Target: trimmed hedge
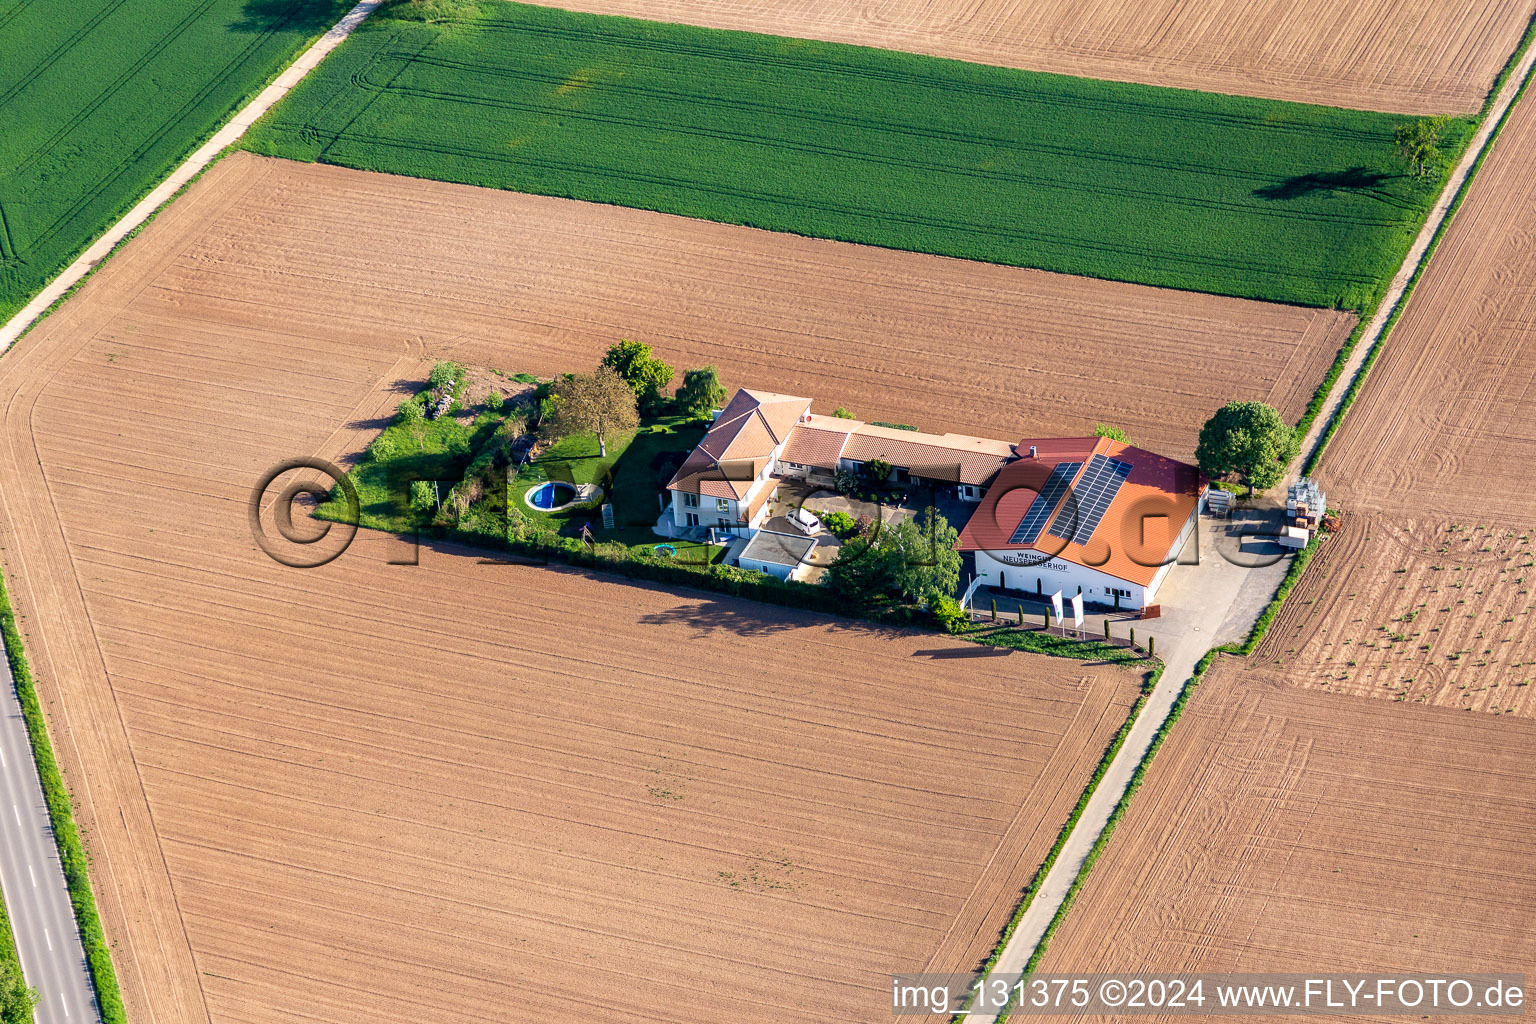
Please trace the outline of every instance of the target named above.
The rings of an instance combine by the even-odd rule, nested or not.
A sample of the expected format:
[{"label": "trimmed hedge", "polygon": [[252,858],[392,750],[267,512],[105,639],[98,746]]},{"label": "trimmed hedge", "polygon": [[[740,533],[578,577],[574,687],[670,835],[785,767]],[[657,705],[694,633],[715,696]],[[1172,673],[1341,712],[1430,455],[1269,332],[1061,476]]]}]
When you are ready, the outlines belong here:
[{"label": "trimmed hedge", "polygon": [[[577,538],[538,532],[510,538],[487,532],[434,527],[424,531],[444,539],[469,540],[538,561],[553,560],[643,580],[684,586],[758,600],[771,604],[851,617],[847,605],[823,587],[796,581],[783,581],[759,572],[715,564],[692,566],[656,556],[637,554],[625,545],[613,543],[588,544]],[[875,621],[907,625],[918,616],[914,609],[899,608],[864,616]]]},{"label": "trimmed hedge", "polygon": [[52,751],[43,714],[14,613],[0,575],[0,630],[29,735],[50,819],[100,1011],[104,1024],[126,1024],[126,1014],[88,876],[88,860],[73,818],[73,804]]}]

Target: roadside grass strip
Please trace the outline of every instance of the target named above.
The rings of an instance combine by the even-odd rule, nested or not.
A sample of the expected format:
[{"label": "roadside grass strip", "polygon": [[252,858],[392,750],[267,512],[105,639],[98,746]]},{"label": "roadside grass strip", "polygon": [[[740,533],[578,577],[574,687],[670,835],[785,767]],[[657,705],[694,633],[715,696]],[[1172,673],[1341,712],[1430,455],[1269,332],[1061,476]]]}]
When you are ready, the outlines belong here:
[{"label": "roadside grass strip", "polygon": [[[1154,758],[1178,720],[1201,679],[1225,648],[1216,648],[1206,653],[1196,665],[1134,771],[1123,794],[1089,852],[1057,911],[1048,925],[1024,969],[1025,974],[1034,972],[1045,955],[1049,942],[1070,911],[1088,876],[1141,785]],[[1004,1012],[997,1017],[997,1024],[1003,1024],[1010,1019],[1010,1013]],[[1083,801],[1093,793],[1091,786]],[[1095,776],[1095,787],[1102,771]],[[1118,750],[1119,740],[1114,748]]]},{"label": "roadside grass strip", "polygon": [[73,804],[52,750],[37,691],[25,655],[21,634],[0,573],[0,631],[22,709],[64,873],[103,1024],[127,1024],[125,1009],[88,876],[88,860],[73,817]]},{"label": "roadside grass strip", "polygon": [[32,0],[0,9],[0,323],[8,319],[243,105],[340,17],[347,4],[333,0],[139,0],[131,5],[123,0]]},{"label": "roadside grass strip", "polygon": [[25,984],[19,958],[3,900],[0,900],[0,1024],[32,1024],[33,994]]},{"label": "roadside grass strip", "polygon": [[[1165,666],[1157,661],[1145,674],[1141,692],[1111,743],[1106,747],[1095,770],[1068,819],[1063,825],[1046,857],[1030,880],[1021,891],[1021,898],[986,962],[980,967],[980,973],[988,973],[994,968],[1034,900],[1102,779],[1120,750],[1162,675]],[[953,1019],[958,1023],[966,1018],[961,1013]]]},{"label": "roadside grass strip", "polygon": [[[1416,178],[1394,151],[1393,132],[1411,119],[1400,116],[1035,73],[861,47],[580,14],[502,1],[428,5],[398,0],[382,8],[244,139],[246,147],[268,155],[635,207],[812,236],[1168,287],[1315,306],[1365,309],[1381,296],[1438,193],[1444,171]],[[1459,154],[1473,122],[1456,118],[1447,128],[1441,148]]]}]

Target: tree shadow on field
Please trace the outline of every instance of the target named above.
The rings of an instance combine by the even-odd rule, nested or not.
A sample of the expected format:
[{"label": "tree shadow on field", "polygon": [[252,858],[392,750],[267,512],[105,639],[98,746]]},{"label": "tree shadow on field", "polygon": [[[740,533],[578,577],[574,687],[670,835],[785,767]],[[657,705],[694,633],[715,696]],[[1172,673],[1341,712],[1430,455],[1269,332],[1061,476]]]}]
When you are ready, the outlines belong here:
[{"label": "tree shadow on field", "polygon": [[352,5],[331,0],[245,0],[239,19],[230,26],[235,31],[262,34],[274,31],[296,31],[308,34],[325,30],[333,26]]},{"label": "tree shadow on field", "polygon": [[1315,172],[1291,177],[1254,190],[1253,194],[1258,197],[1273,200],[1290,200],[1321,192],[1355,192],[1378,191],[1391,176],[1384,173],[1357,166],[1346,170]]}]

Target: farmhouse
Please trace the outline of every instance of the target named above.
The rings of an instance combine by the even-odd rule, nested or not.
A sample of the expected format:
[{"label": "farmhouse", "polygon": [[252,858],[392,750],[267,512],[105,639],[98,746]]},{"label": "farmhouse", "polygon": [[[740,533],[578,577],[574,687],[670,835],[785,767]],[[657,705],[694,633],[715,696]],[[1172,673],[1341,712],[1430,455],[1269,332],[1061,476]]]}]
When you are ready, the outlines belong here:
[{"label": "farmhouse", "polygon": [[974,553],[977,574],[995,588],[1043,594],[1081,592],[1087,602],[1137,609],[1151,603],[1182,549],[1197,529],[1197,514],[1208,485],[1197,468],[1107,437],[1023,440],[1017,447],[1023,456],[1005,466],[960,534],[959,549]]},{"label": "farmhouse", "polygon": [[679,531],[695,528],[736,536],[750,536],[761,527],[779,478],[799,479],[832,487],[839,471],[865,474],[870,463],[883,462],[890,466],[886,482],[952,488],[958,499],[978,503],[992,480],[1015,453],[1013,444],[952,433],[938,435],[810,413],[810,399],[740,388],[716,417],[711,427],[668,484],[674,523]]},{"label": "farmhouse", "polygon": [[800,561],[792,553],[815,542],[764,529],[768,506],[782,478],[834,487],[839,471],[867,476],[870,464],[889,465],[883,484],[945,489],[976,507],[960,534],[959,549],[974,554],[977,575],[994,588],[1042,594],[1081,592],[1087,602],[1136,609],[1150,603],[1194,529],[1207,484],[1197,468],[1109,438],[1027,439],[1016,444],[958,434],[931,434],[810,413],[810,400],[744,388],[736,392],[668,485],[674,529],[682,536],[693,530],[752,539],[740,563],[783,577]]}]

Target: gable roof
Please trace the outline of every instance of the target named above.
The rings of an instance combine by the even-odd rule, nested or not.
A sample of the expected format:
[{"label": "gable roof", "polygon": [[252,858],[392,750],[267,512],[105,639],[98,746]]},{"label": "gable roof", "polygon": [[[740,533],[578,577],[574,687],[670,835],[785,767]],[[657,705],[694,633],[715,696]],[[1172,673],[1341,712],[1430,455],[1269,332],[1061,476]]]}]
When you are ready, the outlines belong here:
[{"label": "gable roof", "polygon": [[851,433],[862,424],[857,421],[811,414],[792,430],[781,457],[785,462],[822,468],[835,468]]},{"label": "gable roof", "polygon": [[809,399],[761,391],[738,389],[666,487],[670,490],[683,490],[710,496],[739,499],[745,495],[756,475],[810,407]]},{"label": "gable roof", "polygon": [[[1143,586],[1150,584],[1169,557],[1207,482],[1198,468],[1109,438],[1024,439],[1016,448],[1025,453],[1032,444],[1037,450],[1036,458],[1022,458],[1005,466],[961,533],[957,548],[963,551],[1039,551],[1042,559],[1051,558],[1089,567]],[[1053,536],[1049,530],[1058,520],[1078,514],[1070,491],[1060,500],[1033,543],[1013,543],[1011,538],[1054,468],[1058,463],[1081,463],[1072,475],[1072,488],[1079,486],[1094,454],[1129,464],[1131,469],[1084,545]]]},{"label": "gable roof", "polygon": [[984,486],[1012,456],[1013,446],[1006,442],[951,433],[937,435],[861,423],[849,436],[841,458],[862,462],[880,459],[924,478]]}]

